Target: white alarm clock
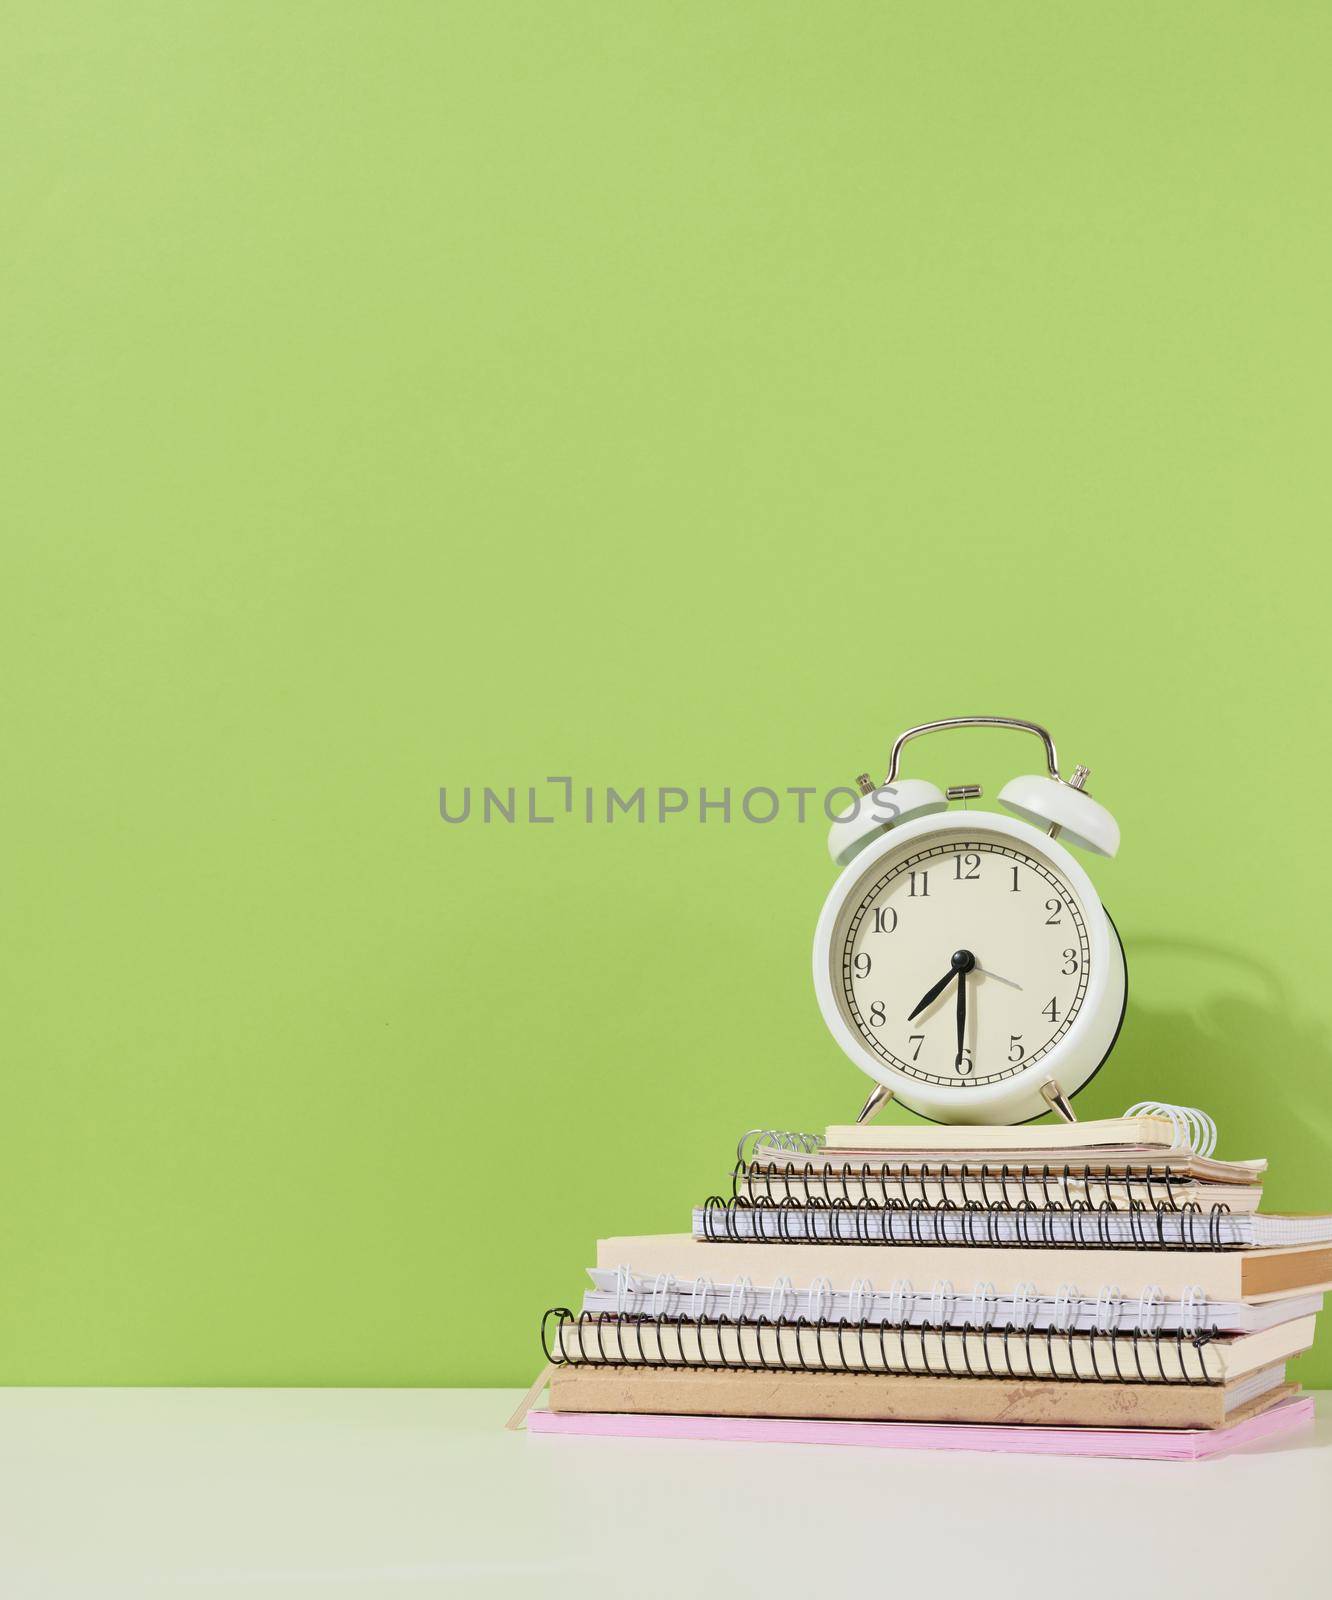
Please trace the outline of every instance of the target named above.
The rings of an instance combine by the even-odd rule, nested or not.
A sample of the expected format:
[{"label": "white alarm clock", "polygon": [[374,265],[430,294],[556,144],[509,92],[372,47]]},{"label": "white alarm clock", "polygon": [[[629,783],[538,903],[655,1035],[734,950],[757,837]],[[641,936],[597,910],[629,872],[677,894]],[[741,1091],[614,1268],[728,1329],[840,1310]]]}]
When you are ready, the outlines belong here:
[{"label": "white alarm clock", "polygon": [[[1119,1032],[1127,1000],[1126,962],[1119,936],[1090,879],[1065,844],[1108,857],[1118,850],[1119,830],[1111,814],[1083,789],[1089,770],[1080,766],[1064,781],[1050,733],[1035,723],[1003,717],[965,717],[922,724],[898,736],[882,785],[860,776],[860,804],[833,824],[828,848],[842,870],[825,902],[813,943],[814,982],[823,1017],[841,1049],[877,1083],[859,1117],[866,1121],[891,1097],[927,1118],[950,1123],[1015,1123],[1054,1109],[1072,1121],[1069,1101],[1105,1061]],[[980,787],[960,784],[943,791],[925,780],[899,778],[902,749],[917,736],[941,729],[983,726],[1027,730],[1043,742],[1048,773],[1014,778],[997,797],[1012,815],[949,808],[950,801],[979,798]]]}]

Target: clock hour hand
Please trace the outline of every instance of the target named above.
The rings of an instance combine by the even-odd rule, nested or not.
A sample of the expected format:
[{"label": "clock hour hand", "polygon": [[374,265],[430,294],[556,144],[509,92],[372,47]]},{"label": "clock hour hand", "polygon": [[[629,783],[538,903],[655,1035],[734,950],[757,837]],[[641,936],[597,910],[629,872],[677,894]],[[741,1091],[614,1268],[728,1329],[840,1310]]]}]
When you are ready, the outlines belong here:
[{"label": "clock hour hand", "polygon": [[909,1015],[907,1021],[913,1020],[934,1000],[939,996],[954,977],[969,970],[977,964],[973,954],[966,950],[959,950],[954,953],[948,973],[929,989]]},{"label": "clock hour hand", "polygon": [[914,1020],[931,1002],[939,996],[946,987],[957,975],[957,969],[951,967],[947,974],[930,988],[909,1014],[907,1021]]}]

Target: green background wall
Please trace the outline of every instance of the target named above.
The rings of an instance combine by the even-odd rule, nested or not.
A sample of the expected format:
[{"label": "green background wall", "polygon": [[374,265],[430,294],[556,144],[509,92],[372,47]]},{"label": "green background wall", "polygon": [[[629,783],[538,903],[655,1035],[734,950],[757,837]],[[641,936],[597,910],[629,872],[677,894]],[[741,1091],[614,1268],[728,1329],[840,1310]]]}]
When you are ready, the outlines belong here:
[{"label": "green background wall", "polygon": [[[4,888],[0,1088],[0,1380],[21,1383],[505,1384],[531,1378],[540,1310],[575,1295],[597,1234],[671,1230],[724,1181],[735,1135],[755,1123],[817,1127],[854,1113],[866,1085],[823,1032],[807,973],[809,936],[831,877],[821,823],[444,825],[437,790],[475,784],[830,786],[883,763],[899,728],[936,715],[994,711],[1044,719],[1123,824],[1122,858],[1092,869],[1129,947],[1134,996],[1119,1052],[1078,1104],[1086,1116],[1153,1094],[1213,1108],[1229,1155],[1270,1155],[1273,1206],[1332,1208],[1332,963],[1327,932],[1328,206],[1332,17],[1313,4],[465,3],[40,3],[5,7],[3,120]],[[994,734],[921,746],[921,774],[993,785],[1034,765],[1031,741]],[[1332,1334],[1302,1376],[1332,1382]]]}]

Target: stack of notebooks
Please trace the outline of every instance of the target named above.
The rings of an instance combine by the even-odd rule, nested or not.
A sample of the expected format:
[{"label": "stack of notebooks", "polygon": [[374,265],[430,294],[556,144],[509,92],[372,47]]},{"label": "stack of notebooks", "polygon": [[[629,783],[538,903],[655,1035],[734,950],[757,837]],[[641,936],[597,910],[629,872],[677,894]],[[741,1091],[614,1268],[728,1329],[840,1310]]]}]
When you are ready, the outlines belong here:
[{"label": "stack of notebooks", "polygon": [[1181,1108],[1155,1106],[1115,1120],[1011,1127],[846,1126],[820,1136],[754,1132],[742,1139],[729,1197],[716,1196],[694,1211],[690,1234],[603,1239],[580,1310],[552,1309],[542,1323],[550,1402],[528,1418],[529,1430],[1181,1458],[1207,1456],[1307,1424],[1313,1405],[1287,1378],[1287,1363],[1311,1345],[1323,1290],[1332,1284],[1332,1217],[1272,1215],[1259,1210],[1266,1162],[1215,1160],[1209,1119]]}]

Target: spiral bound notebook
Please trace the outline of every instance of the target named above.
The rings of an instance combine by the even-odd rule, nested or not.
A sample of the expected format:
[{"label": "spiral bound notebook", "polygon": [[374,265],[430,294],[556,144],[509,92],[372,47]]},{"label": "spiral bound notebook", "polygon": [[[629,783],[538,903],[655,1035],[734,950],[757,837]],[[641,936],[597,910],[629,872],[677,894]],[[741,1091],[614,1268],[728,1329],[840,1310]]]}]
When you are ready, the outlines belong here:
[{"label": "spiral bound notebook", "polygon": [[1315,1316],[1305,1316],[1251,1335],[1107,1333],[1009,1328],[960,1329],[897,1327],[887,1324],[715,1319],[581,1314],[561,1308],[547,1314],[541,1335],[548,1360],[558,1365],[610,1365],[743,1371],[887,1373],[938,1378],[944,1376],[1151,1384],[1224,1384],[1307,1350],[1314,1338]]},{"label": "spiral bound notebook", "polygon": [[1315,1315],[1324,1306],[1322,1294],[1299,1294],[1254,1304],[1238,1301],[1212,1301],[1195,1285],[1178,1298],[1165,1298],[1155,1289],[1142,1297],[1124,1297],[1115,1284],[1101,1284],[1092,1295],[1080,1295],[1067,1284],[1057,1294],[1041,1296],[1025,1284],[1019,1292],[999,1295],[991,1282],[953,1283],[942,1279],[920,1289],[901,1278],[881,1292],[867,1279],[856,1280],[849,1289],[834,1289],[827,1278],[798,1289],[787,1276],[756,1285],[747,1280],[715,1282],[704,1277],[685,1284],[668,1274],[638,1274],[627,1264],[614,1269],[589,1268],[594,1287],[584,1292],[582,1310],[593,1317],[608,1313],[664,1318],[790,1321],[917,1326],[1155,1333],[1256,1332],[1299,1317]]},{"label": "spiral bound notebook", "polygon": [[[870,1198],[1038,1205],[1082,1202],[1169,1203],[1179,1190],[1183,1200],[1227,1200],[1233,1209],[1253,1209],[1251,1201],[1234,1202],[1234,1190],[1259,1186],[1266,1161],[1220,1161],[1213,1156],[1218,1132],[1212,1119],[1195,1108],[1146,1101],[1121,1119],[1092,1123],[983,1128],[873,1126],[831,1127],[827,1135],[751,1128],[739,1141],[732,1193],[746,1197],[859,1199],[858,1184]],[[1227,1193],[1202,1197],[1187,1191],[1198,1185],[1224,1185]],[[939,1186],[944,1192],[921,1194],[920,1181]]]},{"label": "spiral bound notebook", "polygon": [[700,1240],[762,1240],[793,1245],[806,1243],[924,1245],[958,1244],[997,1248],[1018,1246],[1189,1249],[1271,1248],[1332,1242],[1332,1216],[1236,1215],[1216,1206],[1209,1210],[1169,1207],[1030,1209],[994,1207],[859,1202],[815,1207],[715,1198],[693,1212],[693,1234]]},{"label": "spiral bound notebook", "polygon": [[1124,1148],[1188,1151],[1210,1158],[1218,1135],[1214,1121],[1199,1109],[1149,1100],[1129,1108],[1120,1118],[1075,1122],[952,1125],[927,1123],[835,1125],[829,1128],[825,1138],[800,1134],[775,1134],[765,1130],[755,1130],[763,1143],[790,1141],[808,1148],[824,1145],[830,1148],[897,1152],[948,1152],[959,1148],[987,1152],[1023,1150],[1074,1154],[1087,1151],[1111,1151]]},{"label": "spiral bound notebook", "polygon": [[1014,1247],[988,1248],[962,1244],[937,1246],[872,1243],[786,1243],[697,1239],[688,1233],[610,1238],[597,1242],[596,1266],[610,1271],[627,1262],[647,1278],[665,1274],[689,1283],[701,1277],[725,1282],[771,1282],[783,1276],[804,1287],[826,1278],[835,1288],[849,1290],[858,1279],[891,1283],[897,1280],[967,1284],[991,1283],[1000,1294],[1029,1292],[1052,1297],[1063,1291],[1094,1294],[1101,1284],[1117,1285],[1124,1296],[1136,1299],[1151,1293],[1177,1300],[1194,1290],[1216,1301],[1246,1301],[1332,1289],[1332,1248],[1192,1250]]},{"label": "spiral bound notebook", "polygon": [[1283,1365],[1252,1372],[1227,1385],[1014,1380],[944,1376],[930,1377],[875,1374],[657,1368],[581,1364],[556,1366],[549,1381],[551,1410],[686,1415],[808,1418],[847,1421],[916,1421],[1019,1424],[1038,1426],[1120,1426],[1216,1429],[1252,1404],[1271,1404],[1288,1392]]},{"label": "spiral bound notebook", "polygon": [[732,1197],[740,1201],[808,1206],[844,1204],[1008,1207],[1027,1209],[1128,1209],[1136,1207],[1209,1210],[1217,1206],[1238,1214],[1258,1210],[1263,1188],[1258,1182],[1200,1182],[1171,1165],[1123,1163],[1115,1169],[1084,1163],[1078,1166],[968,1160],[942,1161],[872,1160],[851,1156],[836,1158],[827,1155],[741,1160],[732,1172]]}]

